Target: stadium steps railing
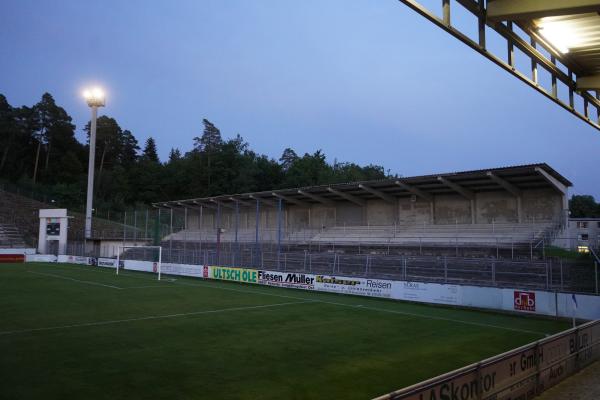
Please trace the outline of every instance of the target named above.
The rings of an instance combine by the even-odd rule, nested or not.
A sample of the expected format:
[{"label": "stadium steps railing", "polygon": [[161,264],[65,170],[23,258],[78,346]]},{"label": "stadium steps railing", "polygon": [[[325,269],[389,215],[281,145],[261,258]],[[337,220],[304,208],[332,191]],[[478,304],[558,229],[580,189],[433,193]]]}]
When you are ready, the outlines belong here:
[{"label": "stadium steps railing", "polygon": [[14,224],[0,223],[0,248],[21,248],[26,247],[25,241],[22,234]]}]

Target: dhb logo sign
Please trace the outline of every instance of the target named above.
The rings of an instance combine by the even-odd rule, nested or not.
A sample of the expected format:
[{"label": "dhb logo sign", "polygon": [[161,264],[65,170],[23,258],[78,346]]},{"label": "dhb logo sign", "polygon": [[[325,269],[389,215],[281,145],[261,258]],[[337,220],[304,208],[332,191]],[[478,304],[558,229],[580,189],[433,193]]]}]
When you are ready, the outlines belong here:
[{"label": "dhb logo sign", "polygon": [[514,291],[514,310],[535,311],[536,309],[535,292]]}]

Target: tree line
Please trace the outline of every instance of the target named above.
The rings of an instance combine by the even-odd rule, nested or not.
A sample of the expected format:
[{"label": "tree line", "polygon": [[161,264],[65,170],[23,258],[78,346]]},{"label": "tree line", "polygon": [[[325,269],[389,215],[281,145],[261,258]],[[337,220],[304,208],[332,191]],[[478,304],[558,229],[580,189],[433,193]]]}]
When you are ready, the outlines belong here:
[{"label": "tree line", "polygon": [[[122,128],[116,120],[106,115],[101,115],[97,121],[95,193],[95,208],[102,210],[119,210],[146,205],[158,201],[277,189],[284,188],[386,178],[383,166],[370,164],[363,166],[348,162],[327,162],[325,154],[320,150],[300,156],[292,148],[286,148],[278,160],[255,152],[239,134],[226,140],[215,125],[205,118],[198,127],[199,136],[192,138],[191,150],[184,152],[177,148],[171,149],[167,160],[160,161],[154,139],[150,136],[141,146],[132,131]],[[0,93],[0,180],[39,194],[44,193],[47,199],[68,208],[82,209],[85,200],[89,144],[89,121],[84,127],[87,137],[85,144],[78,141],[75,135],[76,127],[66,110],[58,105],[51,94],[45,92],[39,102],[31,106],[12,107],[5,96]]]},{"label": "tree line", "polygon": [[[167,161],[160,161],[155,141],[151,136],[141,146],[132,131],[122,128],[114,118],[102,114],[97,121],[95,204],[96,209],[119,211],[160,201],[227,194],[366,180],[381,179],[389,175],[380,164],[362,166],[349,162],[327,162],[325,154],[320,150],[300,156],[292,148],[286,148],[278,160],[253,151],[250,146],[240,135],[225,140],[218,128],[206,118],[198,126],[199,136],[192,138],[191,150],[184,152],[177,148],[171,148]],[[85,201],[89,144],[79,142],[75,136],[76,127],[68,113],[56,103],[52,95],[46,92],[34,106],[12,107],[4,95],[0,94],[0,182],[15,184],[29,193],[45,194],[45,200],[70,208],[82,209]],[[600,206],[591,195],[575,195],[569,201],[571,217],[600,217]],[[89,121],[83,128],[89,138]]]},{"label": "tree line", "polygon": [[569,201],[570,217],[575,218],[600,218],[600,203],[596,202],[593,196],[587,195],[573,195]]}]

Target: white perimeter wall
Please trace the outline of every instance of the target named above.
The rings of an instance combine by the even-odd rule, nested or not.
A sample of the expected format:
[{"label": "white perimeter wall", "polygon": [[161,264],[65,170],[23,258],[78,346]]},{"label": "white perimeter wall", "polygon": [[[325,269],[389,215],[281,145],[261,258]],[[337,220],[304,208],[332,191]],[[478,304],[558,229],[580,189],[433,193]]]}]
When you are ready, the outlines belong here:
[{"label": "white perimeter wall", "polygon": [[[162,273],[210,279],[228,280],[246,283],[373,297],[378,297],[434,304],[440,304],[498,310],[520,313],[533,314],[592,320],[600,318],[600,296],[576,294],[577,308],[573,307],[572,294],[545,291],[416,282],[411,282],[310,274],[209,266],[162,263]],[[116,263],[115,259],[92,258],[60,255],[57,261],[62,262],[114,268]],[[156,263],[144,261],[123,260],[125,270],[131,270],[151,272],[155,271]],[[29,256],[27,261],[42,261]]]}]

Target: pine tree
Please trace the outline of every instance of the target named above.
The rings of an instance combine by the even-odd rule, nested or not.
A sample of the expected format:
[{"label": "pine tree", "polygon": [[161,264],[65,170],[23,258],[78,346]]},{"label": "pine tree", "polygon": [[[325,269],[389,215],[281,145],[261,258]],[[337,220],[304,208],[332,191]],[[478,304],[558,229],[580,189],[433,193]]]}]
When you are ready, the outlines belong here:
[{"label": "pine tree", "polygon": [[143,159],[149,161],[153,163],[160,163],[157,153],[156,145],[155,140],[151,137],[149,137],[146,141],[142,156]]},{"label": "pine tree", "polygon": [[287,171],[298,158],[299,158],[294,150],[290,148],[286,148],[283,152],[282,155],[279,160],[284,171]]},{"label": "pine tree", "polygon": [[14,140],[17,131],[15,125],[15,117],[13,109],[7,100],[5,96],[0,94],[0,148],[2,149],[0,152],[0,171],[3,170]]},{"label": "pine tree", "polygon": [[194,138],[194,145],[195,149],[204,152],[208,152],[208,153],[216,151],[223,143],[220,131],[215,125],[206,119],[203,119],[204,130],[202,136]]},{"label": "pine tree", "polygon": [[170,150],[169,157],[169,162],[172,163],[181,160],[182,157],[181,152],[178,148],[173,148]]},{"label": "pine tree", "polygon": [[128,130],[124,130],[121,137],[122,147],[120,158],[121,164],[125,166],[131,166],[137,161],[138,157],[138,153],[140,149],[137,140],[132,133]]}]

